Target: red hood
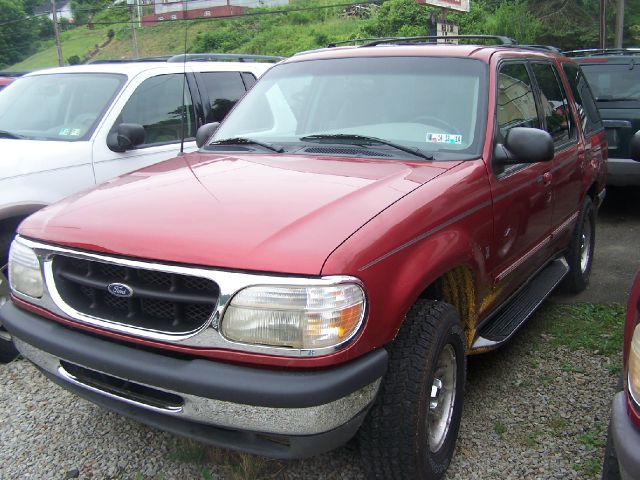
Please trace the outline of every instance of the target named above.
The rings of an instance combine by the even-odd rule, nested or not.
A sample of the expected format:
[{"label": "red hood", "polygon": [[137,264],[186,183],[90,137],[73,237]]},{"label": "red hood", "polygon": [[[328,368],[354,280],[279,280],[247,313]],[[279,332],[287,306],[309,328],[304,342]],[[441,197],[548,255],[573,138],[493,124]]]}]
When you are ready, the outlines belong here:
[{"label": "red hood", "polygon": [[170,160],[112,180],[90,191],[70,197],[29,217],[20,227],[19,233],[25,236],[78,248],[135,257],[227,268],[317,275],[329,254],[353,232],[392,203],[453,166],[451,162],[434,164],[370,159],[269,155],[226,156],[195,153]]}]

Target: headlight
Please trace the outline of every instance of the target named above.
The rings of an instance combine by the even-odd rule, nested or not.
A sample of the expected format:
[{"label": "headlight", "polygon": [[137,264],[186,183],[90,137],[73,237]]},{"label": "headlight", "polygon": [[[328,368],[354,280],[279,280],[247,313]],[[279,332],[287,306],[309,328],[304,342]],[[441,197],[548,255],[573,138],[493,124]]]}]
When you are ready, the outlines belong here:
[{"label": "headlight", "polygon": [[640,406],[640,324],[635,328],[631,343],[628,362],[628,382],[630,393],[635,402]]},{"label": "headlight", "polygon": [[10,251],[9,258],[9,282],[12,289],[18,292],[31,297],[38,298],[42,297],[44,287],[38,258],[33,250],[20,243],[13,241]]},{"label": "headlight", "polygon": [[335,346],[351,338],[357,331],[364,317],[365,305],[365,295],[360,285],[347,283],[333,286],[259,286],[249,287],[239,292],[231,301],[225,312],[221,325],[221,333],[230,340],[246,343],[307,349],[313,349]]}]

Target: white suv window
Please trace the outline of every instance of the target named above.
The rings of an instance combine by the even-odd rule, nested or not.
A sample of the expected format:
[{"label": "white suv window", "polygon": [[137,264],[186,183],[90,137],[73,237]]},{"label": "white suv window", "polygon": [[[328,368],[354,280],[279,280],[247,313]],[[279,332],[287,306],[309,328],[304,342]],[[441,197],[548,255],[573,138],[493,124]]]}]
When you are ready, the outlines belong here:
[{"label": "white suv window", "polygon": [[[168,74],[149,78],[140,85],[128,100],[112,130],[116,130],[118,123],[132,123],[142,125],[146,133],[146,140],[143,146],[178,142],[182,137],[182,120],[183,104],[186,109],[185,124],[185,138],[194,138],[196,131],[196,120],[191,96],[188,84],[184,83],[184,74]],[[182,99],[184,87],[184,102]]]}]

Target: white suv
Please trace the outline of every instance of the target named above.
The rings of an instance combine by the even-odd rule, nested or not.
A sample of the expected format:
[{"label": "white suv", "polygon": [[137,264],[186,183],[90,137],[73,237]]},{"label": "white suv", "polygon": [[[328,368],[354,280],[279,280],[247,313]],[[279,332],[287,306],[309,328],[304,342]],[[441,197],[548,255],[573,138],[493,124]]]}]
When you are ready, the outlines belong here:
[{"label": "white suv", "polygon": [[[195,133],[202,124],[220,121],[236,102],[279,57],[269,57],[246,55],[188,55],[157,61],[114,62],[49,69],[26,75],[13,83],[0,93],[0,305],[6,301],[8,293],[4,272],[9,245],[19,222],[33,212],[66,196],[127,172],[174,157],[179,153],[184,136],[184,152],[196,150]],[[0,362],[12,360],[15,354],[9,335],[0,325]]]}]

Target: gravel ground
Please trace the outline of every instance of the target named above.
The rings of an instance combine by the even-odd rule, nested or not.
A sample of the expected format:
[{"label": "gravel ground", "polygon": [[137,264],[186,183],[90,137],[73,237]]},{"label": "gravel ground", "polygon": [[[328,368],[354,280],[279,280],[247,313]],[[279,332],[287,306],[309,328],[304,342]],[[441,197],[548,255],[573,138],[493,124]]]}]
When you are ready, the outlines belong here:
[{"label": "gravel ground", "polygon": [[[609,358],[584,351],[571,352],[551,346],[545,327],[544,315],[536,315],[509,345],[496,352],[470,358],[464,412],[456,453],[446,479],[598,479],[611,399],[617,379]],[[163,479],[256,478],[260,476],[287,479],[354,479],[365,478],[354,443],[328,454],[302,461],[283,463],[251,457],[243,457],[213,449],[208,449],[108,412],[70,394],[49,382],[23,359],[0,367],[0,404],[4,408],[0,420],[0,479]]]}]

